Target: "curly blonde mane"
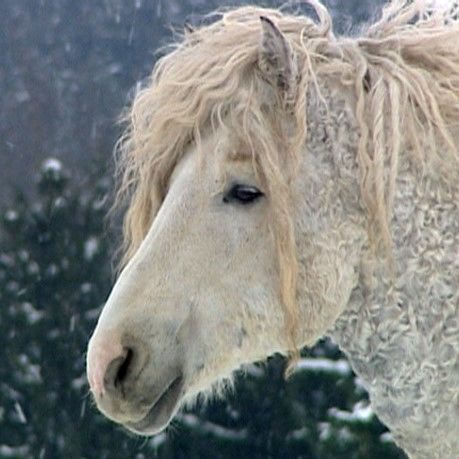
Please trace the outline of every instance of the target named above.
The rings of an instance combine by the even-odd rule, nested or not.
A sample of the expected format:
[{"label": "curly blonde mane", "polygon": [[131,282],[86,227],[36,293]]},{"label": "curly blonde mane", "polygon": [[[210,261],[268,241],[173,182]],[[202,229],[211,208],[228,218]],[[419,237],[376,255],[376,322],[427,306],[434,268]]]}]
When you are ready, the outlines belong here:
[{"label": "curly blonde mane", "polygon": [[[201,137],[211,129],[229,129],[238,133],[251,150],[254,167],[271,199],[272,227],[277,243],[281,289],[290,346],[293,350],[298,312],[295,298],[297,270],[293,224],[290,211],[289,181],[294,173],[308,134],[307,105],[308,88],[318,88],[318,81],[329,78],[337,79],[354,93],[356,102],[354,112],[360,134],[356,156],[359,165],[361,192],[369,217],[372,235],[389,251],[391,247],[390,220],[400,154],[406,152],[422,173],[434,171],[447,179],[459,179],[459,158],[452,134],[457,127],[459,116],[459,6],[426,0],[412,1],[395,0],[384,9],[381,19],[358,38],[335,38],[332,31],[332,20],[327,10],[315,0],[310,0],[318,16],[317,23],[307,17],[284,14],[277,10],[248,6],[221,13],[213,24],[203,26],[184,36],[171,52],[156,63],[148,85],[137,94],[126,118],[129,127],[119,143],[117,206],[127,206],[124,220],[123,265],[131,258],[144,238],[165,195],[169,177],[190,143],[194,143],[201,155]],[[269,17],[289,40],[296,55],[301,76],[296,101],[283,116],[278,116],[286,108],[280,103],[267,106],[260,94],[265,84],[257,62],[261,30],[260,15]],[[287,129],[279,119],[292,119]]]}]

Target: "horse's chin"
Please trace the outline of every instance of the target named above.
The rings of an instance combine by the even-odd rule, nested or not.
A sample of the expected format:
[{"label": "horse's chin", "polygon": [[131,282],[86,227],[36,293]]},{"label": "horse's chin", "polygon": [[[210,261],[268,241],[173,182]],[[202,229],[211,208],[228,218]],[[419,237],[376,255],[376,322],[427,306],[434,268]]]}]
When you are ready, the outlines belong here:
[{"label": "horse's chin", "polygon": [[[202,374],[194,374],[193,377],[185,377],[181,375],[172,380],[165,390],[157,398],[152,404],[145,416],[139,420],[124,422],[122,423],[124,427],[136,434],[144,436],[151,436],[159,433],[166,428],[182,406],[190,407],[195,404],[199,397],[221,397],[230,383],[235,370],[240,367],[240,363],[234,370],[223,372],[216,372],[215,377],[208,373],[204,378]],[[224,376],[218,373],[224,373]]]},{"label": "horse's chin", "polygon": [[136,434],[147,436],[155,435],[165,429],[177,412],[183,399],[185,391],[183,378],[180,376],[173,380],[163,393],[155,401],[144,418],[138,421],[125,423],[124,426]]}]

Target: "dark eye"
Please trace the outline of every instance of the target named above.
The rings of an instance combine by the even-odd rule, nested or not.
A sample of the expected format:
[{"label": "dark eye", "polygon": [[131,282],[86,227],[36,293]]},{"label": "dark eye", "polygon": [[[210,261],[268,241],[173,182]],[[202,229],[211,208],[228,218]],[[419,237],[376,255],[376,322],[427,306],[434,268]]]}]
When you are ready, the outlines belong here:
[{"label": "dark eye", "polygon": [[227,191],[223,198],[223,202],[228,203],[234,202],[244,204],[248,204],[254,201],[263,196],[263,194],[257,187],[247,185],[235,184]]}]

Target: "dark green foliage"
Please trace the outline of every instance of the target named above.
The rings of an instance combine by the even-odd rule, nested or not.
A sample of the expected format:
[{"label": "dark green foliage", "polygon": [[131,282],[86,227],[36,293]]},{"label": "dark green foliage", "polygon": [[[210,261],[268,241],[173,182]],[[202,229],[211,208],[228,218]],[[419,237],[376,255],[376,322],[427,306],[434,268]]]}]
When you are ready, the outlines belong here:
[{"label": "dark green foliage", "polygon": [[0,458],[110,459],[133,458],[252,458],[365,459],[393,459],[404,457],[390,441],[380,438],[385,430],[375,417],[352,415],[357,403],[367,405],[366,396],[343,357],[330,342],[324,341],[308,352],[298,369],[287,383],[283,378],[284,360],[276,355],[266,363],[250,366],[236,378],[235,388],[229,392],[225,400],[216,400],[181,414],[166,433],[147,440],[133,437],[101,416],[92,406],[85,377],[85,348],[100,309],[110,289],[111,279],[108,246],[109,236],[104,228],[105,198],[111,180],[94,176],[76,187],[55,160],[48,160],[42,168],[34,204],[19,195],[12,206],[2,212],[2,242],[0,256]]}]

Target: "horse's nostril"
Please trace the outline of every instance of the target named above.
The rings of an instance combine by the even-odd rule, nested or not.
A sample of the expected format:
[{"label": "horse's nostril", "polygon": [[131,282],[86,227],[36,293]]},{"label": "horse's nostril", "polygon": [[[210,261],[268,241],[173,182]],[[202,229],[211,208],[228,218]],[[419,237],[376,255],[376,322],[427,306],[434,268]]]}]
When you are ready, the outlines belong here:
[{"label": "horse's nostril", "polygon": [[115,386],[119,385],[120,384],[125,380],[130,368],[133,358],[133,353],[132,349],[128,348],[127,351],[126,355],[116,374],[114,382]]},{"label": "horse's nostril", "polygon": [[129,373],[133,358],[134,354],[132,349],[128,348],[123,355],[116,358],[110,362],[107,368],[104,378],[104,383],[105,387],[108,391],[115,390],[120,387],[127,377]]}]

